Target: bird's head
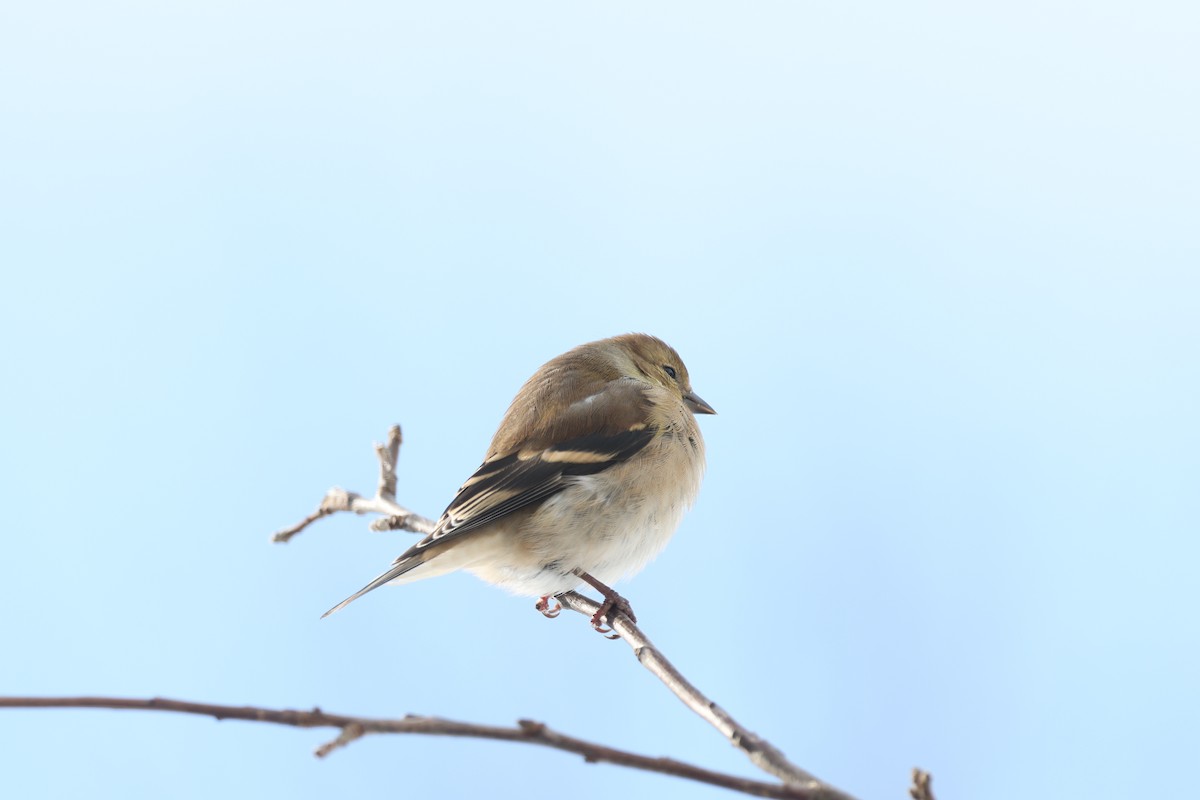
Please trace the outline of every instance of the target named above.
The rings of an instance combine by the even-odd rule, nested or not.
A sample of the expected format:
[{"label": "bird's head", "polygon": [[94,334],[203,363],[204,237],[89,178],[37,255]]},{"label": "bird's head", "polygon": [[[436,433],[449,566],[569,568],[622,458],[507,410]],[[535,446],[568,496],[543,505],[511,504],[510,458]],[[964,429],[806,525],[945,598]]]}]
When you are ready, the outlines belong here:
[{"label": "bird's head", "polygon": [[716,414],[715,410],[693,391],[687,367],[677,352],[662,340],[648,334],[632,333],[614,337],[608,340],[620,354],[620,368],[624,376],[639,379],[678,394],[683,402],[694,414]]}]

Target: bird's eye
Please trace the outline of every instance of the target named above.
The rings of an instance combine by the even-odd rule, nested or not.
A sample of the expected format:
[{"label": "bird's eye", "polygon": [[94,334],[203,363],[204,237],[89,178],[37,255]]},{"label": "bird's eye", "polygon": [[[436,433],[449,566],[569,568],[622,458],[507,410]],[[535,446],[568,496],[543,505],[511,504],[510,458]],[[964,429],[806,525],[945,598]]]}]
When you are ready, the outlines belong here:
[{"label": "bird's eye", "polygon": [[663,368],[668,375],[673,379],[677,379],[677,374],[675,369],[672,366],[663,364]]}]

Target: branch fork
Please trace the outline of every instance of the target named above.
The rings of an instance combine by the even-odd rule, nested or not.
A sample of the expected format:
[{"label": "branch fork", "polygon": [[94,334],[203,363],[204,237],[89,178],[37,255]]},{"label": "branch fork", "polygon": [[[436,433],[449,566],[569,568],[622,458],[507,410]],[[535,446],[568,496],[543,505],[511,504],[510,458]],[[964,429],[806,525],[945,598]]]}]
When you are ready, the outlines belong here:
[{"label": "branch fork", "polygon": [[274,543],[286,543],[316,521],[332,514],[340,512],[351,512],[359,515],[379,514],[381,518],[371,521],[369,528],[375,531],[391,531],[402,530],[426,535],[432,531],[436,523],[396,503],[396,469],[402,438],[400,425],[393,425],[388,431],[386,443],[376,443],[374,447],[380,466],[380,474],[375,495],[369,498],[338,487],[331,488],[322,499],[315,511],[294,525],[276,532],[272,537]]}]

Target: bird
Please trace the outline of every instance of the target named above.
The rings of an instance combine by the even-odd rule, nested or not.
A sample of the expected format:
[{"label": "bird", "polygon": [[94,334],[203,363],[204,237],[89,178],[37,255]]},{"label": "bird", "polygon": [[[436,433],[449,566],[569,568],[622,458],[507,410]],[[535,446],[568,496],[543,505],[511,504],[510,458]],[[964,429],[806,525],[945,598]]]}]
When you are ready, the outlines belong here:
[{"label": "bird", "polygon": [[583,344],[547,362],[525,382],[505,414],[478,469],[464,482],[429,534],[398,557],[387,570],[322,616],[327,617],[383,584],[401,584],[463,570],[512,593],[539,598],[534,607],[548,617],[556,616],[562,606],[549,600],[586,582],[605,598],[590,622],[596,630],[607,634],[618,612],[637,622],[629,602],[610,587],[612,583],[638,572],[664,548],[698,495],[705,468],[705,445],[695,415],[717,412],[693,391],[687,368],[676,351],[659,338],[643,333],[630,333]]}]

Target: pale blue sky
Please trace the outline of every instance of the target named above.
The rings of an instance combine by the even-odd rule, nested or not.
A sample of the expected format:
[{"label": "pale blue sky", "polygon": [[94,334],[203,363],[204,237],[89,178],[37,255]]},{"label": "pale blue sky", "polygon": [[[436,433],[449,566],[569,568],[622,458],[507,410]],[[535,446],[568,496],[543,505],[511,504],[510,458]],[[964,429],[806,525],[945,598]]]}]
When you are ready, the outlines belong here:
[{"label": "pale blue sky", "polygon": [[[400,500],[433,516],[475,467],[513,392],[540,363],[577,343],[635,329],[671,341],[719,416],[702,419],[711,463],[701,499],[664,555],[625,587],[649,635],[717,702],[808,769],[862,798],[902,798],[910,766],[931,769],[942,800],[1012,797],[1178,796],[1189,788],[1200,739],[1199,525],[1200,509],[1200,155],[1200,13],[1187,3],[437,3],[11,3],[0,10],[0,320],[4,357],[0,693],[154,696],[379,715],[428,714],[499,724],[530,716],[582,737],[752,775],[751,767],[635,664],[626,647],[594,636],[580,617],[546,621],[522,600],[461,575],[378,592],[324,622],[319,614],[379,572],[411,539],[368,532],[363,518],[329,519],[284,548],[267,536],[309,512],[328,487],[374,488],[372,445],[394,421],[405,425]],[[242,798],[269,796],[727,797],[731,794],[510,744],[408,738],[364,740],[320,763],[309,755],[328,733],[104,711],[0,712],[0,794],[5,797]]]}]

